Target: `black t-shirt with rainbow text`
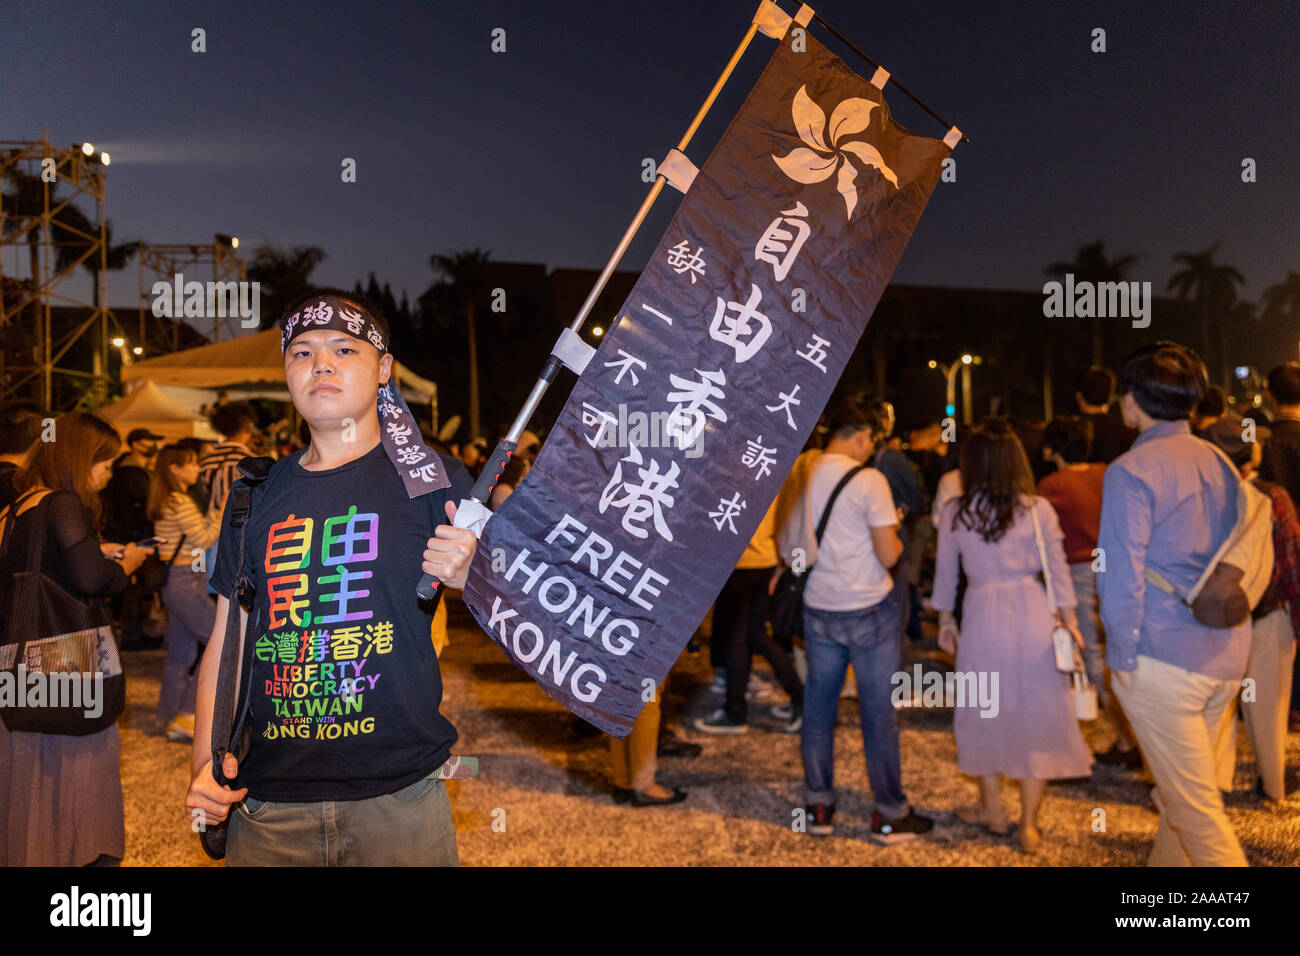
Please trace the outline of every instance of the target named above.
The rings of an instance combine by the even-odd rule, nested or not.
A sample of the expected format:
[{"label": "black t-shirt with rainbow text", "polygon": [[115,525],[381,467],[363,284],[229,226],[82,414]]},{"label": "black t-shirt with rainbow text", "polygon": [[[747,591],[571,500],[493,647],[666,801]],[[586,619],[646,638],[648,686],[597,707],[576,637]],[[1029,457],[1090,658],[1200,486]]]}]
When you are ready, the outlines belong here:
[{"label": "black t-shirt with rainbow text", "polygon": [[[381,442],[363,456],[334,469],[313,472],[299,466],[300,451],[275,463],[266,479],[253,488],[244,564],[255,584],[244,647],[252,684],[249,695],[252,748],[240,767],[239,782],[257,800],[299,802],[364,799],[397,791],[429,774],[447,760],[458,733],[440,712],[443,682],[429,632],[433,605],[416,596],[423,552],[437,525],[446,524],[445,501],[467,498],[473,482],[461,462],[441,455],[451,486],[410,499]],[[211,582],[218,594],[228,595],[234,580],[238,546],[228,501]]]}]

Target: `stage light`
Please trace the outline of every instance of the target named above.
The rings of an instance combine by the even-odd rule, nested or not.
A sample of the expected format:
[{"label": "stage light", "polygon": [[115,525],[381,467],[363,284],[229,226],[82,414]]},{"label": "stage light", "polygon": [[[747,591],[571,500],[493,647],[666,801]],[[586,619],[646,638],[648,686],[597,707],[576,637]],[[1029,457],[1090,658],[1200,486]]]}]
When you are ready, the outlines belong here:
[{"label": "stage light", "polygon": [[961,360],[963,363],[968,365],[972,363],[973,357],[969,354],[962,354]]},{"label": "stage light", "polygon": [[106,151],[100,153],[100,160],[102,164],[106,167],[110,165],[110,154]]},{"label": "stage light", "polygon": [[603,328],[600,326],[595,326],[592,330],[592,334],[597,337],[603,336]]},{"label": "stage light", "polygon": [[88,157],[92,156],[95,150],[92,144],[88,142],[82,144],[82,150],[84,155]]},{"label": "stage light", "polygon": [[143,350],[141,346],[136,346],[132,348],[133,354],[138,356],[143,354]]},{"label": "stage light", "polygon": [[125,345],[125,339],[122,337],[114,337],[111,341],[113,346],[120,348]]},{"label": "stage light", "polygon": [[232,249],[237,249],[239,245],[239,241],[238,237],[234,237],[226,234],[214,234],[214,240],[219,245],[223,245]]},{"label": "stage light", "polygon": [[928,367],[931,369],[937,368],[937,362],[934,360],[930,360],[928,363]]}]

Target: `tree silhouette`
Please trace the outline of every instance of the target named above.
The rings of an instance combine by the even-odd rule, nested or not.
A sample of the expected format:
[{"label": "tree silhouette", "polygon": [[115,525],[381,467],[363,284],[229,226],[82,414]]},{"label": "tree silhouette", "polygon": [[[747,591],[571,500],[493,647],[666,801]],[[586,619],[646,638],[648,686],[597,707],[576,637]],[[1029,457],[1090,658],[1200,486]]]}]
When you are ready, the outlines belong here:
[{"label": "tree silhouette", "polygon": [[1212,317],[1219,317],[1220,339],[1220,358],[1223,384],[1229,385],[1226,332],[1237,298],[1236,286],[1244,283],[1244,278],[1238,270],[1230,265],[1213,262],[1220,243],[1216,242],[1201,253],[1177,253],[1172,260],[1184,267],[1170,278],[1166,289],[1176,292],[1178,298],[1193,301],[1201,315],[1201,334],[1202,356],[1208,367],[1210,360],[1210,333]]},{"label": "tree silhouette", "polygon": [[430,266],[438,278],[420,298],[420,305],[443,321],[450,311],[464,316],[467,330],[469,379],[469,426],[471,439],[482,435],[476,325],[476,304],[487,288],[487,268],[490,252],[475,248],[443,255],[437,254],[430,257]]},{"label": "tree silhouette", "polygon": [[261,283],[262,308],[260,328],[264,329],[274,327],[288,304],[312,288],[311,273],[326,257],[325,251],[317,246],[297,246],[285,252],[272,244],[263,244],[256,249],[247,272],[249,279]]},{"label": "tree silhouette", "polygon": [[[1047,275],[1053,277],[1073,274],[1077,281],[1086,281],[1096,283],[1124,281],[1129,270],[1136,262],[1138,257],[1133,253],[1111,260],[1106,257],[1102,239],[1079,248],[1072,262],[1057,262],[1049,265],[1045,271]],[[1091,364],[1104,365],[1104,329],[1102,317],[1094,313],[1091,327],[1092,355]]]}]

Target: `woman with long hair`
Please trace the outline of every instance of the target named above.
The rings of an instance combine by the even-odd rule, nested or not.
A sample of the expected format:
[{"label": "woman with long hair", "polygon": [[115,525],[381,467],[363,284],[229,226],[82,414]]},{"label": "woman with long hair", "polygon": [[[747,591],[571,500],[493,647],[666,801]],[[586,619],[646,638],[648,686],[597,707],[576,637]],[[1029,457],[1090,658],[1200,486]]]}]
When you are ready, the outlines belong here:
[{"label": "woman with long hair", "polygon": [[200,558],[218,540],[223,512],[214,507],[203,515],[190,492],[201,472],[198,457],[192,449],[180,444],[170,444],[160,449],[151,482],[146,514],[154,524],[160,555],[170,564],[162,595],[168,611],[167,649],[156,717],[170,740],[193,740],[197,683],[197,665],[215,622],[216,604],[207,592],[207,570]]},{"label": "woman with long hair", "polygon": [[[0,519],[0,607],[7,601],[15,573],[25,571],[29,552],[43,537],[40,571],[78,600],[91,601],[122,591],[150,550],[131,544],[100,544],[97,531],[100,514],[99,492],[106,484],[121,442],[113,428],[99,417],[78,411],[55,419],[52,441],[37,442],[29,467],[17,474],[14,484],[18,497]],[[120,774],[120,739],[117,724],[87,735],[11,732],[0,723],[0,866],[44,865],[75,866],[119,863],[124,855],[124,810]],[[48,498],[45,509],[36,508]]]},{"label": "woman with long hair", "polygon": [[[981,799],[975,806],[958,810],[958,817],[1001,835],[1010,830],[1001,802],[1001,776],[1018,780],[1021,788],[1020,845],[1026,853],[1036,852],[1041,840],[1037,817],[1047,780],[1090,776],[1092,757],[1077,724],[1070,694],[1070,678],[1056,670],[1051,634],[1055,620],[1037,576],[1042,567],[1035,529],[1035,517],[1045,546],[1050,583],[1065,624],[1079,641],[1073,585],[1066,564],[1058,516],[1046,499],[1036,495],[1032,472],[1021,442],[1004,422],[991,421],[975,429],[960,453],[962,495],[946,503],[940,516],[936,571],[932,604],[940,613],[940,647],[956,654],[956,671],[991,690],[991,702],[959,700],[953,716],[960,772],[981,778]],[[953,617],[959,561],[967,576],[960,633]]]}]

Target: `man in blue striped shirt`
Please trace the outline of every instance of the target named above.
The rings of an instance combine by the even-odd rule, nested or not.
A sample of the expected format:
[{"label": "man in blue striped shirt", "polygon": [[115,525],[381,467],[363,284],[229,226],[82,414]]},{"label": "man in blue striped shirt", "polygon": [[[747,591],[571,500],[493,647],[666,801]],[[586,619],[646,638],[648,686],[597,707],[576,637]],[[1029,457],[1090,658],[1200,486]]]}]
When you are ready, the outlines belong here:
[{"label": "man in blue striped shirt", "polygon": [[1105,563],[1098,580],[1113,688],[1134,730],[1147,765],[1157,782],[1151,795],[1160,814],[1159,829],[1147,865],[1247,866],[1243,852],[1226,815],[1216,776],[1217,757],[1231,744],[1229,704],[1245,672],[1250,640],[1250,621],[1228,630],[1201,625],[1181,600],[1144,579],[1144,566],[1158,572],[1182,595],[1190,590],[1235,524],[1238,477],[1207,443],[1189,433],[1188,417],[1209,386],[1204,365],[1192,350],[1169,342],[1135,351],[1124,363],[1119,384],[1123,422],[1141,432],[1129,451],[1117,458],[1106,470],[1099,540]]}]

